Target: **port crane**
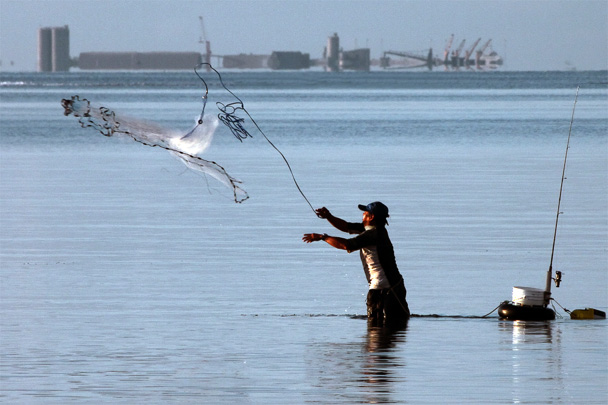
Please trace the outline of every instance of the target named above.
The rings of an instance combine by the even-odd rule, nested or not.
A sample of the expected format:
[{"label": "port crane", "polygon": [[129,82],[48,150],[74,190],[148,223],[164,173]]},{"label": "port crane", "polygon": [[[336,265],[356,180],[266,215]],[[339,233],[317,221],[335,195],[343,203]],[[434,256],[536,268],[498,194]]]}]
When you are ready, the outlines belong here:
[{"label": "port crane", "polygon": [[[443,58],[439,55],[435,56],[431,47],[428,51],[385,51],[383,57],[380,58],[380,66],[385,69],[401,69],[426,67],[431,70],[435,67],[443,66],[446,71],[452,69],[458,71],[460,67],[464,67],[468,70],[474,70],[473,64],[479,70],[494,69],[503,64],[503,58],[491,49],[491,39],[486,41],[483,45],[476,49],[481,42],[482,38],[476,39],[472,45],[465,48],[466,40],[462,40],[457,47],[452,48],[454,37],[452,33],[445,43]],[[397,56],[401,58],[394,61],[389,56]],[[490,49],[486,55],[486,52],[489,46]]]},{"label": "port crane", "polygon": [[452,67],[457,68],[462,65],[459,56],[463,48],[466,41],[466,39],[463,39],[458,48],[454,51],[453,51],[451,60],[452,64]]},{"label": "port crane", "polygon": [[454,34],[453,33],[448,41],[447,40],[446,46],[444,52],[443,64],[446,66],[448,65],[448,61],[450,49],[454,38]]},{"label": "port crane", "polygon": [[471,62],[470,57],[476,47],[481,40],[481,38],[478,38],[473,45],[468,51],[465,51],[465,56],[464,61],[465,65],[469,70]]},{"label": "port crane", "polygon": [[475,62],[477,69],[481,69],[481,63],[480,65],[481,58],[483,54],[487,48],[490,44],[492,40],[493,39],[489,39],[476,53],[476,57]]}]

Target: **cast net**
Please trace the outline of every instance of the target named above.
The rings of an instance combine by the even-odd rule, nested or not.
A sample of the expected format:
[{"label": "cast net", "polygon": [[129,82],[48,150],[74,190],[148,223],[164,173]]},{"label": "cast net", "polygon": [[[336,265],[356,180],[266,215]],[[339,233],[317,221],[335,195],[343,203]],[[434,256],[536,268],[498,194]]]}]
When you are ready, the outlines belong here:
[{"label": "cast net", "polygon": [[[122,115],[107,107],[93,105],[86,99],[82,99],[77,95],[62,100],[65,115],[72,115],[76,117],[83,128],[91,127],[107,137],[117,136],[129,138],[144,145],[165,149],[180,160],[190,169],[212,176],[232,189],[235,202],[240,203],[250,197],[241,186],[241,182],[228,174],[222,166],[215,162],[203,159],[200,155],[209,147],[215,130],[221,121],[240,142],[253,136],[246,128],[247,120],[279,154],[284,161],[298,190],[313,212],[314,208],[301,189],[286,157],[269,139],[246,109],[242,100],[238,97],[225,85],[219,72],[208,63],[202,63],[193,69],[195,73],[205,86],[202,111],[191,131],[185,134],[175,130],[164,128],[156,124]],[[205,80],[197,70],[203,66],[216,74],[221,86],[226,90],[235,101],[225,104],[217,100],[216,105],[218,111],[217,116],[207,119],[204,114],[208,99],[209,88]]]},{"label": "cast net", "polygon": [[210,146],[214,132],[218,125],[218,121],[215,117],[203,120],[204,109],[193,128],[186,133],[163,127],[157,124],[147,121],[125,116],[107,107],[93,105],[86,99],[75,95],[68,99],[63,99],[64,115],[74,115],[83,128],[93,128],[105,136],[128,138],[147,146],[160,148],[166,150],[177,158],[191,170],[211,176],[233,190],[234,202],[240,203],[248,199],[248,194],[241,186],[241,182],[233,177],[219,164],[213,161],[207,160],[199,156]]}]

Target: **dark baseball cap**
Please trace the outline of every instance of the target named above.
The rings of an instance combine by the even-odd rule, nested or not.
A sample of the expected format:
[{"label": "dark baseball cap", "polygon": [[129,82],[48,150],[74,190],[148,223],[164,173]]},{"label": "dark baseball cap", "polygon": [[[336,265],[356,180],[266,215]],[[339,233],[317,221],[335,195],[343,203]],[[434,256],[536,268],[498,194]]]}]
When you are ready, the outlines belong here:
[{"label": "dark baseball cap", "polygon": [[369,212],[376,217],[383,218],[385,219],[389,217],[389,211],[387,207],[382,203],[378,201],[363,205],[357,205],[360,210]]}]

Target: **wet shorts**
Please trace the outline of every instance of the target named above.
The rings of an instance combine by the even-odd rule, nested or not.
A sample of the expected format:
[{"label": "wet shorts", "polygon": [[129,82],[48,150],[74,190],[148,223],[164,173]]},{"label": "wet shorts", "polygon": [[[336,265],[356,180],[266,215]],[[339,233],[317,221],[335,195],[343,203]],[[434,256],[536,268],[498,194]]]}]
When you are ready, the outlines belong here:
[{"label": "wet shorts", "polygon": [[406,320],[410,317],[410,313],[406,298],[406,290],[402,282],[391,289],[372,289],[368,291],[367,298],[367,312],[368,320],[373,323],[379,325],[396,321],[402,321]]}]

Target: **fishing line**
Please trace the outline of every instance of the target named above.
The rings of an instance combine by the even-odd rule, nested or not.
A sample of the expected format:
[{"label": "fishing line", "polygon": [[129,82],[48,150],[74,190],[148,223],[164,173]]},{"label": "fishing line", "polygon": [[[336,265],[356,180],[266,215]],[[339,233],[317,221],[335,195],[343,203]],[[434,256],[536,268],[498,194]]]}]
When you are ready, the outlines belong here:
[{"label": "fishing line", "polygon": [[241,111],[247,116],[269,144],[277,151],[284,161],[290,172],[293,181],[296,187],[313,212],[317,215],[314,208],[300,187],[296,179],[292,169],[286,157],[269,139],[246,109],[242,100],[237,96],[227,87],[223,81],[220,73],[209,63],[204,62],[197,65],[194,69],[195,73],[203,83],[206,90],[203,99],[204,103],[199,122],[201,125],[205,107],[207,102],[208,88],[207,82],[203,78],[198,72],[201,67],[206,66],[217,74],[219,80],[222,87],[232,95],[238,101],[227,104],[216,102],[219,112],[217,116],[220,121],[229,128],[232,134],[241,142],[248,137],[253,138],[253,136],[245,129],[244,124],[245,119],[237,116],[237,112]]}]

